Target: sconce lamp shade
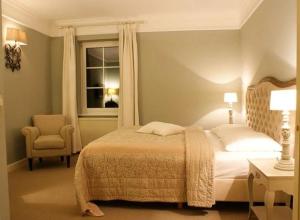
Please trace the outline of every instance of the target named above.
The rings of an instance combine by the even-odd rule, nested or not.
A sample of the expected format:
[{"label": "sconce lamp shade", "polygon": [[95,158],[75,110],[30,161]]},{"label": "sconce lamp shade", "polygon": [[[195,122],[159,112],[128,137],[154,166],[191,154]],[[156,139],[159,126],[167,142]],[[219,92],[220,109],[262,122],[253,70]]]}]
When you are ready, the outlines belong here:
[{"label": "sconce lamp shade", "polygon": [[13,28],[7,28],[6,38],[6,42],[9,43],[16,43],[20,45],[27,45],[27,36],[25,32],[19,29]]},{"label": "sconce lamp shade", "polygon": [[275,90],[271,91],[270,110],[281,111],[295,111],[296,109],[296,89],[291,89],[287,90]]},{"label": "sconce lamp shade", "polygon": [[233,92],[228,92],[224,93],[224,102],[227,103],[236,103],[237,101],[237,93]]}]

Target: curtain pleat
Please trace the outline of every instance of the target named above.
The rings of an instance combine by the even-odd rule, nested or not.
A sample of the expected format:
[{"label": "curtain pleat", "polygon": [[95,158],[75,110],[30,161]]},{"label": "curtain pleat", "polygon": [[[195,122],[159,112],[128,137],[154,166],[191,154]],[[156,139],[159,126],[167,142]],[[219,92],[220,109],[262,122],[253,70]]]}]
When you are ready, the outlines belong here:
[{"label": "curtain pleat", "polygon": [[74,153],[79,152],[82,148],[78,118],[77,109],[76,86],[76,65],[75,42],[75,30],[71,27],[67,27],[64,31],[64,45],[63,68],[63,81],[62,85],[63,95],[63,115],[65,115],[68,123],[73,125],[74,131],[72,138],[72,152]]},{"label": "curtain pleat", "polygon": [[119,101],[118,127],[129,127],[139,125],[138,99],[138,62],[137,49],[136,28],[136,24],[125,24],[120,26],[119,35],[119,48],[120,70],[120,78]]}]

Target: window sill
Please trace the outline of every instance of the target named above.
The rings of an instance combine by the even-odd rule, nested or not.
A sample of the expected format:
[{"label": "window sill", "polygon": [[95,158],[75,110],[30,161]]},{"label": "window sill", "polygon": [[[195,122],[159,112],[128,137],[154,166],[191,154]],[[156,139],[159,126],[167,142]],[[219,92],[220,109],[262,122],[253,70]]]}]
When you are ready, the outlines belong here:
[{"label": "window sill", "polygon": [[94,114],[78,114],[78,117],[81,118],[116,118],[117,120],[118,116],[116,115],[110,115]]}]

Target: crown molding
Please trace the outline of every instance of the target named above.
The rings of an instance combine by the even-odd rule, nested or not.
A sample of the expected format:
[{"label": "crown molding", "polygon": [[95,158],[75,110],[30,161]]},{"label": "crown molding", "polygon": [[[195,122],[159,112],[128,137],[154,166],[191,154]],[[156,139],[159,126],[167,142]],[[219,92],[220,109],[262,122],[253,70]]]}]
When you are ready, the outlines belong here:
[{"label": "crown molding", "polygon": [[76,35],[86,35],[107,34],[118,33],[118,28],[116,24],[112,25],[102,25],[100,24],[120,23],[123,21],[145,21],[138,25],[137,32],[152,32],[175,31],[181,31],[204,30],[235,30],[239,29],[240,24],[238,23],[232,24],[232,19],[223,20],[212,20],[211,24],[203,21],[208,21],[202,17],[195,17],[192,19],[181,20],[177,19],[163,19],[165,18],[158,19],[156,16],[155,20],[151,18],[140,18],[122,19],[117,21],[110,19],[97,18],[66,20],[60,20],[56,21],[52,28],[52,36],[57,36],[55,37],[63,36],[63,30],[58,27],[67,26],[76,26]]},{"label": "crown molding", "polygon": [[14,22],[42,33],[46,35],[51,36],[51,22],[41,17],[35,13],[32,12],[28,9],[22,5],[18,3],[17,4],[11,0],[2,0],[2,17],[6,18]]},{"label": "crown molding", "polygon": [[[108,22],[115,22],[117,21],[109,18],[93,18],[79,19],[63,20],[51,21],[43,18],[35,12],[31,11],[19,3],[17,4],[12,0],[2,0],[2,16],[17,23],[52,37],[58,37],[63,36],[63,31],[60,26],[76,26],[76,35],[88,35],[107,34],[118,33],[117,25],[99,25],[99,24]],[[123,21],[138,20],[142,20],[145,22],[138,25],[137,32],[152,32],[175,31],[209,30],[240,30],[247,21],[263,1],[263,0],[244,1],[243,2],[243,9],[239,17],[225,16],[228,19],[216,19],[216,16],[205,17],[200,15],[190,16],[192,17],[187,16],[159,17],[154,17],[124,18]]]},{"label": "crown molding", "polygon": [[239,28],[239,29],[243,29],[242,28],[254,13],[262,3],[265,0],[252,0],[254,1],[249,1],[246,3],[244,3],[244,4],[241,17],[241,22]]}]

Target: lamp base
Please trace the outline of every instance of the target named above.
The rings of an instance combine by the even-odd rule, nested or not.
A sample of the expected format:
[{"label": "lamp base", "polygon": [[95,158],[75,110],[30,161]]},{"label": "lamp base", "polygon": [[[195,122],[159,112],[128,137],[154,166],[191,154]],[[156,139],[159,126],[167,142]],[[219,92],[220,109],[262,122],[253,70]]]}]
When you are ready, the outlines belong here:
[{"label": "lamp base", "polygon": [[293,171],[294,169],[294,159],[287,160],[283,160],[281,159],[275,164],[274,168],[279,170],[288,171]]}]

